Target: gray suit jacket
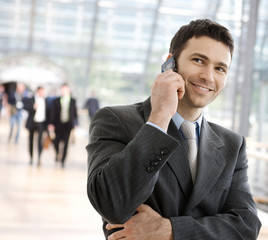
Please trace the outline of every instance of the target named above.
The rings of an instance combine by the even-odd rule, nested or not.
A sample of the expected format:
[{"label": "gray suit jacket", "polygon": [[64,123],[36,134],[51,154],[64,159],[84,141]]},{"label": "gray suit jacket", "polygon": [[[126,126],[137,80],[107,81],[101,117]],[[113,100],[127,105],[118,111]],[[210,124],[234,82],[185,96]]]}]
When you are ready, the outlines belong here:
[{"label": "gray suit jacket", "polygon": [[249,189],[247,173],[247,163],[245,141],[242,137],[220,126],[210,123],[203,119],[198,154],[198,167],[195,185],[193,185],[187,157],[185,142],[171,119],[167,134],[145,123],[148,119],[151,109],[150,98],[144,102],[129,106],[109,107],[104,108],[97,112],[91,124],[90,131],[90,144],[86,147],[88,154],[88,179],[87,188],[88,196],[92,204],[102,217],[104,222],[103,229],[106,237],[111,233],[104,229],[107,222],[118,223],[124,223],[134,214],[137,207],[143,203],[147,204],[164,217],[170,218],[173,230],[174,240],[183,239],[235,239],[256,239],[261,225],[257,215],[256,208]]}]

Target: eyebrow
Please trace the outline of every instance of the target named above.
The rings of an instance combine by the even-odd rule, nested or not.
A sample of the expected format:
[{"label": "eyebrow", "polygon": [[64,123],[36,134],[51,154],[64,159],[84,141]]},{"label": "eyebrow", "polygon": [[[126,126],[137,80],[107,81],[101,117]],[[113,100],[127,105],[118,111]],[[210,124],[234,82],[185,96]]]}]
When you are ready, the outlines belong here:
[{"label": "eyebrow", "polygon": [[[198,53],[194,53],[189,56],[192,57],[197,56],[206,60],[209,60],[209,58],[205,55]],[[223,62],[217,62],[218,65],[223,67],[227,69],[229,69],[228,65]]]}]

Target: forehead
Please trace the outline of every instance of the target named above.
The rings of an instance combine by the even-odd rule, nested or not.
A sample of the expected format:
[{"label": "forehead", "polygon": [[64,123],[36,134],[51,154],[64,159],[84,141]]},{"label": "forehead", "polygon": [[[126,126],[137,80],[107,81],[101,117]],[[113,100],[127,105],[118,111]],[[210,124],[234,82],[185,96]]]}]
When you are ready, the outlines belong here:
[{"label": "forehead", "polygon": [[188,40],[186,45],[184,49],[182,50],[181,55],[188,56],[192,55],[196,53],[206,56],[210,61],[215,62],[222,62],[226,64],[228,66],[230,66],[231,60],[231,55],[230,50],[228,46],[221,42],[206,36],[203,36],[198,38],[194,37]]}]

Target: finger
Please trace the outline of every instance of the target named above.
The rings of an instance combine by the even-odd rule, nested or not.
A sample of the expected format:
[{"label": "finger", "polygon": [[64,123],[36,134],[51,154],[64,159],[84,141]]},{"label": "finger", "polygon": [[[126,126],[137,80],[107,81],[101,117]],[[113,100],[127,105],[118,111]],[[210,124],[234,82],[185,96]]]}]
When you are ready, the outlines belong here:
[{"label": "finger", "polygon": [[136,210],[138,212],[142,212],[148,210],[150,207],[149,206],[145,204],[141,204]]},{"label": "finger", "polygon": [[125,239],[126,236],[125,235],[123,231],[118,231],[108,236],[108,240],[114,240]]},{"label": "finger", "polygon": [[115,229],[118,228],[122,228],[125,226],[122,224],[113,224],[109,223],[106,225],[106,229],[109,230]]},{"label": "finger", "polygon": [[182,99],[184,95],[185,91],[183,87],[181,90],[180,88],[177,92],[178,96],[178,99]]}]

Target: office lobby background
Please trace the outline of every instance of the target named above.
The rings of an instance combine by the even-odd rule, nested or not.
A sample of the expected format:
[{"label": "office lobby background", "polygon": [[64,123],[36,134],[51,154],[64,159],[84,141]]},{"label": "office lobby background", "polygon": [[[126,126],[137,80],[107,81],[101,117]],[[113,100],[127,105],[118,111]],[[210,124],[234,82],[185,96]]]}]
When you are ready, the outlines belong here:
[{"label": "office lobby background", "polygon": [[[205,114],[208,119],[239,133],[247,138],[250,168],[249,170],[251,187],[259,208],[264,214],[268,213],[268,180],[267,176],[268,168],[268,0],[100,0],[0,0],[0,83],[10,87],[19,82],[24,83],[32,92],[40,85],[44,86],[48,93],[57,93],[61,84],[66,82],[71,86],[72,94],[76,99],[81,123],[78,139],[72,147],[79,158],[72,157],[72,151],[64,174],[69,174],[79,179],[78,184],[83,184],[86,170],[86,154],[84,148],[87,141],[88,121],[82,109],[86,100],[94,93],[99,100],[101,108],[108,105],[129,104],[145,100],[150,94],[150,88],[168,54],[170,40],[181,26],[196,18],[208,18],[218,22],[229,29],[234,38],[235,46],[232,63],[226,87],[219,97],[205,109]],[[26,171],[28,156],[22,157],[24,165],[16,163],[16,150],[24,148],[7,147],[5,139],[5,121],[0,118],[0,164],[15,169]],[[84,239],[87,234],[86,227],[81,230],[81,235],[61,238],[59,233],[57,239]],[[5,224],[0,216],[0,228],[5,232],[17,229]],[[101,227],[89,239],[93,240],[102,239]],[[52,171],[55,166],[51,163],[44,163],[43,170]],[[35,173],[40,177],[53,176],[52,172]],[[8,181],[2,177],[0,186],[8,185]],[[57,206],[53,207],[52,214],[57,214]],[[84,203],[80,206],[90,207],[90,203]],[[17,236],[6,234],[13,240]],[[33,236],[26,239],[43,239]],[[79,186],[79,191],[86,191]],[[48,151],[47,156],[53,153]],[[88,211],[80,208],[79,211]],[[57,172],[57,177],[62,174]]]}]

